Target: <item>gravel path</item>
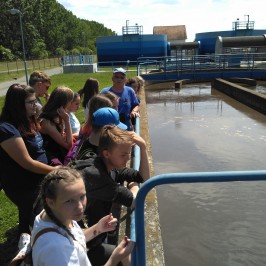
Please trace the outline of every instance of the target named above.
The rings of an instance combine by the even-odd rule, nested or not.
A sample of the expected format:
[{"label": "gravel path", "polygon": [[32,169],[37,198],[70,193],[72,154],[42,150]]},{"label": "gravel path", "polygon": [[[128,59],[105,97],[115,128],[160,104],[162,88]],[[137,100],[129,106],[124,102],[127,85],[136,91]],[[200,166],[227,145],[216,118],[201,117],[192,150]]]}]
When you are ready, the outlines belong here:
[{"label": "gravel path", "polygon": [[[6,92],[11,85],[15,83],[24,84],[26,84],[26,78],[25,76],[20,78],[11,80],[10,81],[0,82],[0,96],[4,96],[6,93]],[[62,67],[56,67],[58,68],[48,69],[44,71],[44,72],[50,76],[57,74],[63,73],[63,71]],[[29,74],[28,78],[30,76],[30,72]]]}]

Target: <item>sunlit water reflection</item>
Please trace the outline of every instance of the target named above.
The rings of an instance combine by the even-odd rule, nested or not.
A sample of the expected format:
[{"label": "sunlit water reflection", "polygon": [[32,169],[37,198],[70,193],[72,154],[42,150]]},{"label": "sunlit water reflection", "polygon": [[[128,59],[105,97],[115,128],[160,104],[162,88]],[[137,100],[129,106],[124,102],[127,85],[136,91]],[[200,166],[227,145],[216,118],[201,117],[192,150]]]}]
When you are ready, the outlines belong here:
[{"label": "sunlit water reflection", "polygon": [[[162,90],[158,89],[146,92],[148,107],[149,125],[155,174],[174,172],[192,172],[250,170],[266,169],[265,155],[266,141],[266,117],[263,115],[211,88],[209,84],[186,85],[180,91],[172,89],[173,84],[160,84]],[[266,182],[246,182],[223,183],[168,185],[157,187],[160,216],[165,253],[166,265],[193,265],[202,266],[225,265],[266,265],[266,255],[265,251],[266,239]]]}]

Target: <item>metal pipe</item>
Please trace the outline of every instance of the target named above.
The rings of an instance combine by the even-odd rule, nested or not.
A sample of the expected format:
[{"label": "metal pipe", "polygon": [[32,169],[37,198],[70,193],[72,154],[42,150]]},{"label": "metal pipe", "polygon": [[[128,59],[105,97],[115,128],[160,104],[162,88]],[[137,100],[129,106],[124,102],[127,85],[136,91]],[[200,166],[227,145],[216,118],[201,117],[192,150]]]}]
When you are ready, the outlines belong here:
[{"label": "metal pipe", "polygon": [[217,41],[222,41],[222,46],[223,48],[228,47],[261,47],[259,46],[265,47],[266,45],[266,40],[264,35],[260,35],[262,36],[250,36],[232,37],[223,37],[219,36],[220,38],[219,40],[217,37]]}]

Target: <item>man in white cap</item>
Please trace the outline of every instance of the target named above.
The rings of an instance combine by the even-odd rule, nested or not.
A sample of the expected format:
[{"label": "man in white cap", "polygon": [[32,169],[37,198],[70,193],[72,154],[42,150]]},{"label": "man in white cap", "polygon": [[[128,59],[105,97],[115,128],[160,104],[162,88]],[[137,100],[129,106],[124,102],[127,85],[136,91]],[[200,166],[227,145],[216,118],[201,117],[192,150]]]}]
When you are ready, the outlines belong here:
[{"label": "man in white cap", "polygon": [[118,110],[120,118],[120,121],[127,125],[127,130],[132,130],[131,118],[135,118],[135,117],[139,116],[139,101],[136,95],[134,90],[131,87],[125,86],[126,80],[126,70],[122,68],[117,68],[115,69],[114,69],[112,78],[113,84],[112,86],[102,89],[101,93],[103,93],[107,91],[110,91],[114,93],[119,97],[119,101]]}]

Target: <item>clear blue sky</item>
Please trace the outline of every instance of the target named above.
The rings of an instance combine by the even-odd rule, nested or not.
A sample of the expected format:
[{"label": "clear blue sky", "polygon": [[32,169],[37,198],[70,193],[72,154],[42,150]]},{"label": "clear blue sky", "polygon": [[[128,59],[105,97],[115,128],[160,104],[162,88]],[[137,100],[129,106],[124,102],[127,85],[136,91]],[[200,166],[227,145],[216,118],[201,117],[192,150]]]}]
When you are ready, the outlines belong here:
[{"label": "clear blue sky", "polygon": [[265,0],[175,0],[115,0],[98,0],[94,1],[78,0],[56,0],[67,9],[73,12],[77,17],[98,22],[103,24],[120,35],[122,31],[122,26],[126,26],[127,20],[129,26],[133,26],[137,23],[138,25],[143,26],[143,34],[153,34],[153,26],[164,26],[185,25],[188,37],[187,41],[193,41],[196,33],[201,32],[232,30],[232,22],[239,18],[240,21],[247,20],[248,16],[250,21],[255,21],[255,29],[266,29],[265,8],[266,7]]}]

